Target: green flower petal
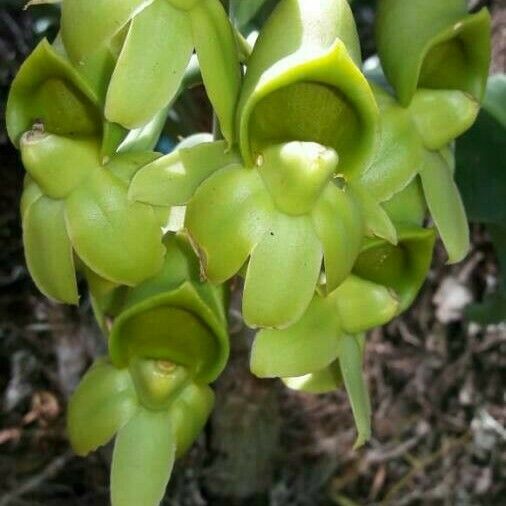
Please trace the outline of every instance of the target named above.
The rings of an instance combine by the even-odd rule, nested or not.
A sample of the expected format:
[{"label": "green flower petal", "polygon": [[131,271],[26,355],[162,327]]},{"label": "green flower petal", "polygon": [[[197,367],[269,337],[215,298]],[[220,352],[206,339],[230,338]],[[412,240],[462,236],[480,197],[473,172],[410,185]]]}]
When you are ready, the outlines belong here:
[{"label": "green flower petal", "polygon": [[100,131],[101,125],[101,119],[97,106],[98,99],[79,74],[66,59],[57,53],[47,40],[43,40],[23,64],[12,84],[7,104],[6,117],[7,130],[11,141],[17,145],[22,134],[31,129],[35,122],[39,122],[43,124],[45,131],[61,135],[71,134],[76,135],[91,135]]},{"label": "green flower petal", "polygon": [[51,299],[70,304],[77,304],[79,299],[75,274],[72,246],[67,233],[65,223],[63,202],[51,200],[42,196],[30,204],[24,211],[23,226],[23,238],[26,262],[31,275],[39,290]]},{"label": "green flower petal", "polygon": [[234,143],[234,122],[236,106],[241,82],[241,74],[238,51],[234,33],[227,15],[219,0],[203,0],[196,4],[190,12],[193,34],[193,39],[206,91],[218,117],[223,135],[229,144]]},{"label": "green flower petal", "polygon": [[337,357],[338,343],[341,333],[337,311],[333,300],[315,295],[305,314],[294,325],[282,330],[263,329],[256,335],[251,352],[250,369],[257,376],[262,378],[271,377],[289,377],[300,376],[320,370],[327,366]]},{"label": "green flower petal", "polygon": [[377,23],[377,34],[378,50],[386,76],[395,89],[402,106],[408,106],[417,88],[447,89],[461,90],[474,96],[477,100],[481,100],[485,89],[490,57],[490,16],[487,10],[483,9],[476,14],[468,15],[466,2],[462,0],[409,0],[382,0],[379,4]]},{"label": "green flower petal", "polygon": [[181,149],[159,159],[141,169],[132,181],[129,191],[129,199],[147,203],[152,205],[173,206],[184,205],[192,197],[199,185],[213,173],[226,166],[238,161],[238,156],[233,152],[226,152],[226,143],[222,141],[199,144],[191,148]]},{"label": "green flower petal", "polygon": [[359,342],[356,336],[343,335],[339,340],[338,346],[339,360],[341,371],[352,409],[358,433],[354,448],[358,448],[370,439],[371,433],[371,411],[370,400],[367,386],[362,372],[363,360],[363,353]]},{"label": "green flower petal", "polygon": [[381,132],[380,143],[371,167],[361,176],[359,183],[364,189],[369,194],[378,202],[383,202],[390,199],[397,193],[404,189],[417,174],[422,160],[423,151],[421,141],[414,125],[409,111],[402,107],[386,92],[377,86],[373,87],[381,112]]},{"label": "green flower petal", "polygon": [[190,21],[188,15],[176,9],[164,1],[156,1],[133,19],[110,83],[105,106],[105,114],[107,119],[129,128],[141,127],[152,119],[160,109],[164,108],[174,97],[181,83],[184,71],[189,62],[193,47]]},{"label": "green flower petal", "polygon": [[74,62],[79,62],[89,58],[94,53],[99,50],[105,45],[138,13],[154,0],[93,0],[62,0],[62,19],[61,23],[62,37],[67,51]]},{"label": "green flower petal", "polygon": [[214,403],[214,394],[211,388],[206,385],[200,386],[191,384],[183,391],[170,408],[171,424],[174,431],[176,442],[177,458],[185,454],[201,433],[211,413]]},{"label": "green flower petal", "polygon": [[292,217],[277,212],[271,226],[251,254],[245,281],[243,300],[243,314],[245,322],[253,327],[283,328],[295,323],[302,315],[310,304],[320,272],[322,260],[322,246],[315,232],[310,216]]},{"label": "green flower petal", "polygon": [[171,474],[175,459],[175,441],[172,428],[170,424],[170,412],[154,412],[144,409],[139,409],[135,416],[118,432],[114,448],[111,472],[111,506],[158,506],[162,499]]},{"label": "green flower petal", "polygon": [[372,328],[386,324],[396,316],[399,306],[399,301],[394,291],[384,286],[373,283],[355,276],[350,276],[330,295],[335,301],[343,330],[350,334],[354,334],[368,330]]},{"label": "green flower petal", "polygon": [[389,200],[382,203],[382,206],[392,220],[396,223],[406,224],[411,226],[422,227],[426,216],[427,208],[420,180],[417,176],[405,189],[396,194]]},{"label": "green flower petal", "polygon": [[342,386],[343,382],[342,375],[338,359],[331,363],[332,364],[319,371],[302,376],[282,379],[283,383],[289,388],[293,390],[314,394],[323,394],[333,391]]},{"label": "green flower petal", "polygon": [[271,217],[274,212],[273,205],[257,171],[234,166],[220,170],[201,185],[188,205],[186,215],[185,225],[198,250],[205,275],[214,283],[220,283],[230,278],[240,270],[255,245],[260,241],[271,221]]},{"label": "green flower petal", "polygon": [[434,150],[441,149],[471,127],[476,119],[479,109],[479,103],[472,97],[460,91],[440,90],[420,90],[415,94],[409,108],[415,124],[427,149]]},{"label": "green flower petal", "polygon": [[360,249],[365,230],[362,214],[360,208],[350,194],[330,184],[325,191],[312,213],[315,230],[323,246],[326,280],[326,291],[330,294],[347,277],[352,268]]},{"label": "green flower petal", "polygon": [[67,426],[70,440],[73,448],[76,453],[83,456],[103,445],[107,444],[119,430],[132,418],[139,407],[136,400],[135,391],[127,369],[117,369],[104,360],[96,363],[85,375],[69,402]]},{"label": "green flower petal", "polygon": [[93,270],[104,278],[123,284],[134,285],[155,274],[162,266],[164,251],[161,241],[162,234],[156,216],[151,208],[143,204],[130,202],[127,197],[127,188],[123,182],[102,168],[97,168],[81,187],[74,191],[65,204],[65,213],[68,231],[73,245],[80,258]]},{"label": "green flower petal", "polygon": [[426,200],[432,217],[447,251],[449,263],[458,263],[468,254],[470,247],[470,234],[465,209],[458,189],[453,178],[452,172],[447,162],[441,154],[427,152],[426,159],[420,174]]}]

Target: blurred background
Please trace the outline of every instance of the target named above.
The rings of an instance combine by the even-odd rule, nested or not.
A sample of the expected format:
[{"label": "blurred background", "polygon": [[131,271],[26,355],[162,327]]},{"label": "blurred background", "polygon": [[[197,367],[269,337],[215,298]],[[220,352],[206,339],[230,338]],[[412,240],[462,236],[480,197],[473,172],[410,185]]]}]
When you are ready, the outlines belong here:
[{"label": "blurred background", "polygon": [[[216,386],[218,404],[204,434],[188,455],[177,464],[163,504],[173,506],[300,506],[415,505],[504,506],[506,502],[506,411],[505,403],[506,347],[506,128],[484,109],[472,130],[457,144],[457,177],[472,221],[473,249],[467,260],[456,266],[445,266],[444,252],[438,248],[429,279],[415,305],[404,317],[368,336],[367,371],[374,406],[373,439],[363,450],[351,451],[355,435],[351,413],[344,391],[315,397],[288,391],[277,381],[258,381],[248,371],[248,349],[252,335],[243,325],[235,308],[231,309],[232,360]],[[8,88],[19,66],[42,37],[53,38],[58,29],[58,7],[38,5],[23,12],[21,0],[0,0],[0,506],[108,505],[108,468],[112,450],[106,447],[84,460],[73,455],[65,435],[65,413],[68,397],[93,359],[104,352],[104,341],[94,323],[86,296],[78,309],[53,304],[39,294],[28,276],[23,257],[18,207],[23,175],[16,150],[10,145],[5,132],[4,113]],[[201,88],[182,94],[168,119],[160,147],[167,150],[178,137],[209,128],[210,109]],[[493,75],[506,71],[506,0],[470,1],[472,10],[487,4],[493,15]],[[373,28],[376,1],[353,1],[365,59],[374,54]],[[246,34],[264,21],[276,1],[236,0],[236,14]],[[241,2],[256,4],[254,19],[241,13]]]}]

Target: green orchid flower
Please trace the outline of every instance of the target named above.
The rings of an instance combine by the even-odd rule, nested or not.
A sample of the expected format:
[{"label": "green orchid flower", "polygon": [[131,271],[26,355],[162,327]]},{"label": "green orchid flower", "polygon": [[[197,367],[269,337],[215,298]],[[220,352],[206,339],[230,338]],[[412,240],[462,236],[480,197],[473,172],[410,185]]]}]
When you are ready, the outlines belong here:
[{"label": "green orchid flower", "polygon": [[[194,48],[197,52],[202,76],[207,92],[219,118],[222,132],[229,143],[233,142],[233,120],[241,79],[238,51],[234,33],[220,0],[130,0],[119,2],[80,0],[62,0],[62,40],[71,60],[78,69],[80,65],[110,69],[102,73],[94,71],[94,76],[104,94],[105,115],[108,120],[130,129],[137,128],[147,123],[174,98],[180,86]],[[107,63],[111,56],[111,49],[118,54],[111,73],[111,65]]]},{"label": "green orchid flower", "polygon": [[[112,320],[109,337],[110,360],[99,360],[84,377],[70,401],[68,417],[68,426],[71,443],[78,454],[85,455],[115,438],[111,475],[111,502],[113,506],[155,506],[161,502],[175,459],[186,452],[201,432],[210,414],[215,399],[209,384],[220,374],[227,360],[229,349],[222,289],[199,281],[199,265],[189,244],[181,236],[169,235],[164,241],[167,251],[164,267],[159,274],[122,294],[123,304],[112,315],[108,305],[100,309]],[[103,294],[94,294],[100,306]]]},{"label": "green orchid flower", "polygon": [[404,0],[381,0],[378,6],[377,31],[378,50],[386,76],[393,87],[402,106],[407,107],[413,98],[417,89],[426,89],[459,90],[471,96],[478,102],[482,100],[485,90],[490,60],[491,47],[490,36],[490,15],[485,8],[474,14],[468,14],[466,0],[412,0],[408,2]]},{"label": "green orchid flower", "polygon": [[127,193],[129,181],[137,169],[156,158],[158,154],[147,152],[118,154],[102,165],[100,159],[100,146],[95,138],[86,137],[72,138],[47,133],[40,130],[32,130],[21,137],[20,146],[23,163],[28,173],[22,198],[23,239],[28,268],[37,286],[45,295],[58,301],[74,304],[78,303],[78,295],[75,268],[75,255],[92,271],[109,280],[128,285],[134,285],[153,275],[161,268],[164,252],[160,217],[151,206],[129,201]]}]

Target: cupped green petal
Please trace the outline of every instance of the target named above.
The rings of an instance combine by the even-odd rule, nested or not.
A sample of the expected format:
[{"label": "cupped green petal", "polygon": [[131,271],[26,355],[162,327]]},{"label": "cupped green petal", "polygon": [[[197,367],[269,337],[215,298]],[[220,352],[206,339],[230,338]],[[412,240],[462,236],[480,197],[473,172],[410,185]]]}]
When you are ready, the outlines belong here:
[{"label": "cupped green petal", "polygon": [[271,377],[290,377],[301,376],[318,371],[326,367],[337,358],[338,342],[341,335],[340,325],[336,307],[333,300],[315,295],[306,312],[294,325],[282,330],[264,329],[257,333],[252,348],[250,363],[250,370],[257,376],[262,378]]},{"label": "cupped green petal", "polygon": [[57,301],[72,304],[77,304],[79,298],[76,279],[72,247],[66,228],[63,202],[55,201],[43,196],[36,198],[35,193],[30,197],[31,202],[24,211],[23,224],[23,239],[25,255],[28,269],[35,283],[41,292],[48,297]]},{"label": "cupped green petal", "polygon": [[103,445],[107,444],[114,436],[134,415],[139,408],[136,398],[134,387],[127,369],[117,369],[105,360],[100,360],[91,367],[85,375],[70,400],[68,409],[67,426],[71,445],[76,453],[83,456]]},{"label": "cupped green petal", "polygon": [[292,217],[277,212],[270,226],[261,241],[253,249],[246,274],[243,299],[243,314],[245,322],[252,327],[283,328],[295,323],[303,314],[311,302],[320,272],[323,256],[321,243],[316,233],[310,216]]},{"label": "cupped green petal", "polygon": [[316,233],[320,240],[323,248],[326,284],[327,293],[331,292],[349,275],[360,249],[365,230],[365,226],[361,210],[358,204],[347,191],[343,191],[334,185],[330,184],[313,210],[312,217]]},{"label": "cupped green petal", "polygon": [[343,382],[341,369],[339,364],[339,360],[335,360],[332,364],[319,371],[302,376],[287,378],[282,378],[283,383],[289,388],[293,390],[314,394],[323,394],[333,391],[342,386]]},{"label": "cupped green petal", "polygon": [[31,129],[35,123],[41,123],[46,131],[61,135],[92,135],[101,131],[101,116],[97,106],[98,100],[96,96],[69,61],[57,53],[45,38],[39,44],[23,64],[12,84],[7,104],[6,115],[7,131],[12,142],[17,146],[22,134]]},{"label": "cupped green petal", "polygon": [[128,285],[134,285],[153,275],[161,268],[164,254],[162,243],[162,233],[153,209],[146,205],[128,201],[126,184],[103,168],[97,168],[87,180],[65,200],[65,214],[68,232],[72,243],[77,253],[87,266],[106,279]]},{"label": "cupped green petal", "polygon": [[84,181],[99,165],[99,146],[94,138],[76,138],[64,137],[52,134],[48,134],[38,130],[30,130],[21,137],[20,144],[21,155],[24,167],[46,196],[56,199],[61,199],[66,197]]},{"label": "cupped green petal", "polygon": [[228,339],[224,323],[203,300],[199,293],[191,283],[187,281],[175,289],[169,289],[165,292],[146,297],[140,302],[131,305],[115,319],[109,339],[109,350],[112,362],[121,368],[129,364],[137,357],[156,360],[169,361],[187,368],[194,377],[209,382],[216,378],[225,365],[228,355]]},{"label": "cupped green petal", "polygon": [[343,331],[349,334],[355,334],[361,332],[386,324],[397,315],[399,307],[399,301],[397,295],[392,289],[352,275],[347,278],[330,296],[335,302],[340,319]]},{"label": "cupped green petal", "polygon": [[338,344],[339,362],[344,382],[352,409],[358,434],[354,447],[355,449],[360,447],[370,439],[371,433],[371,408],[369,394],[368,390],[362,370],[363,364],[363,352],[357,336],[343,335],[339,340]]},{"label": "cupped green petal", "polygon": [[396,100],[378,86],[374,86],[373,88],[381,113],[380,125],[381,129],[380,142],[373,161],[371,165],[358,182],[364,189],[370,195],[378,202],[386,201],[405,188],[416,175],[422,162],[423,147],[409,111],[397,104]]},{"label": "cupped green petal", "polygon": [[429,90],[421,89],[414,96],[409,108],[414,122],[426,148],[430,150],[440,150],[471,127],[479,113],[479,103],[471,96],[460,91],[452,90]]},{"label": "cupped green petal", "polygon": [[426,201],[432,217],[447,251],[449,263],[456,263],[461,261],[468,253],[470,249],[470,237],[469,226],[464,206],[458,189],[454,180],[451,168],[442,154],[434,152],[427,152],[425,160],[420,175]]},{"label": "cupped green petal", "polygon": [[490,57],[490,16],[486,8],[471,16],[467,12],[467,2],[463,0],[382,0],[379,4],[377,23],[377,36],[378,50],[386,76],[395,89],[402,106],[408,106],[417,88],[446,89],[456,89],[471,94],[477,101],[481,100],[485,89]]},{"label": "cupped green petal", "polygon": [[77,63],[87,59],[102,48],[140,11],[153,2],[153,0],[63,0],[62,5],[62,15],[61,26],[64,45],[72,60]]},{"label": "cupped green petal", "polygon": [[434,230],[410,226],[398,225],[398,242],[395,246],[381,239],[373,239],[367,240],[354,266],[353,273],[366,280],[393,289],[399,298],[399,311],[404,311],[413,301],[426,278],[431,264],[435,238]]},{"label": "cupped green petal", "polygon": [[176,9],[165,1],[156,1],[132,19],[131,24],[109,85],[105,107],[105,115],[108,120],[118,123],[130,129],[141,127],[147,123],[173,99],[181,83],[184,72],[189,62],[193,47],[191,24],[187,14]]},{"label": "cupped green petal", "polygon": [[214,283],[220,283],[230,278],[240,270],[255,246],[261,240],[271,223],[274,210],[272,202],[257,171],[236,166],[231,166],[219,171],[204,182],[198,189],[188,205],[186,215],[185,226],[199,254],[205,276]]},{"label": "cupped green petal", "polygon": [[338,170],[346,176],[351,177],[366,169],[372,157],[377,137],[378,110],[370,87],[359,69],[360,53],[357,34],[350,7],[345,0],[328,0],[316,2],[312,0],[282,0],[264,27],[248,62],[248,68],[239,103],[237,118],[241,151],[247,165],[253,165],[257,156],[266,146],[295,140],[318,143],[332,148],[337,152],[340,162]]},{"label": "cupped green petal", "polygon": [[26,174],[23,183],[23,190],[20,201],[20,210],[21,218],[24,219],[26,212],[30,205],[44,195],[40,188],[35,181],[31,178],[29,174]]},{"label": "cupped green petal", "polygon": [[142,168],[133,179],[129,191],[129,199],[139,201],[153,205],[172,206],[184,205],[188,202],[202,182],[218,170],[239,161],[237,154],[232,151],[226,151],[226,143],[223,141],[201,143],[193,147],[180,149],[170,154],[160,158]]},{"label": "cupped green petal", "polygon": [[229,144],[234,144],[234,119],[241,81],[241,71],[238,50],[233,29],[223,6],[219,0],[202,0],[191,9],[190,14],[194,43],[203,79],[207,93],[219,120],[221,132]]},{"label": "cupped green petal", "polygon": [[183,391],[174,402],[170,409],[171,424],[175,433],[177,457],[184,455],[195,441],[203,429],[211,413],[214,403],[214,394],[211,388],[206,385],[201,385],[189,384]]},{"label": "cupped green petal", "polygon": [[132,419],[118,432],[115,443],[111,471],[111,506],[158,506],[162,499],[171,474],[175,459],[176,443],[170,417],[170,413],[166,411],[155,412],[144,409],[139,409]]}]

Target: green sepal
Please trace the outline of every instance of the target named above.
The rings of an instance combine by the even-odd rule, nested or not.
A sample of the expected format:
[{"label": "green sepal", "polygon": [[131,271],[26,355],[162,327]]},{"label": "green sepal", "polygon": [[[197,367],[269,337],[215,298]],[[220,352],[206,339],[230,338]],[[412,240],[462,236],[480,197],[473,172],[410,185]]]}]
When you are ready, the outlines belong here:
[{"label": "green sepal", "polygon": [[100,132],[102,125],[101,117],[97,107],[98,101],[97,97],[69,61],[55,51],[48,41],[43,39],[23,64],[12,84],[7,104],[6,115],[7,131],[13,144],[18,145],[21,135],[32,128],[35,123],[41,123],[45,131],[60,135],[92,135]]},{"label": "green sepal", "polygon": [[421,184],[420,177],[415,177],[408,186],[401,191],[397,193],[387,201],[382,203],[382,206],[394,223],[418,227],[422,227],[427,213],[427,208]]},{"label": "green sepal", "polygon": [[323,369],[336,359],[338,351],[337,344],[341,334],[338,314],[333,300],[315,295],[304,315],[292,326],[282,330],[274,330],[264,329],[257,333],[252,348],[250,366],[252,373],[261,378],[272,377],[291,377],[300,376]]},{"label": "green sepal", "polygon": [[358,435],[354,445],[355,450],[364,444],[370,439],[371,433],[371,408],[369,394],[368,390],[362,370],[363,364],[363,354],[359,340],[357,336],[343,335],[338,342],[339,362],[344,382],[351,406],[357,429]]},{"label": "green sepal", "polygon": [[166,411],[150,411],[141,407],[127,424],[120,429],[117,435],[114,448],[111,471],[111,506],[158,506],[162,499],[174,465],[176,449],[176,443],[170,417],[170,413]]},{"label": "green sepal", "polygon": [[289,388],[293,390],[314,394],[324,394],[335,390],[341,387],[343,383],[342,372],[339,364],[339,360],[334,360],[330,365],[319,371],[302,376],[287,378],[282,378],[283,383]]},{"label": "green sepal", "polygon": [[186,204],[193,195],[200,184],[216,171],[238,161],[238,156],[232,151],[226,152],[226,143],[222,141],[204,143],[188,148],[179,149],[141,168],[136,174],[131,183],[129,190],[129,199],[159,206],[177,206]]},{"label": "green sepal", "polygon": [[432,90],[420,89],[414,96],[409,108],[414,122],[426,148],[430,150],[440,150],[471,127],[475,120],[479,111],[479,103],[471,96],[459,91],[451,90]]},{"label": "green sepal", "polygon": [[393,289],[399,298],[399,313],[411,305],[427,276],[431,264],[435,238],[434,230],[410,226],[398,225],[398,242],[395,246],[381,239],[368,239],[365,243],[361,253],[358,257],[353,270],[354,274],[366,280]]},{"label": "green sepal", "polygon": [[381,132],[380,141],[373,162],[357,183],[372,197],[378,202],[383,202],[389,200],[396,194],[404,189],[417,174],[422,160],[423,146],[409,110],[400,106],[395,99],[377,85],[372,87],[381,113],[380,120]]},{"label": "green sepal", "polygon": [[105,359],[101,359],[94,364],[84,376],[70,400],[68,409],[67,422],[68,433],[72,447],[77,454],[84,456],[109,442],[114,436],[134,415],[139,408],[133,383],[127,369],[118,369],[114,367]]},{"label": "green sepal", "polygon": [[237,117],[240,146],[246,165],[251,166],[266,146],[294,140],[313,142],[332,148],[337,152],[340,162],[338,170],[346,177],[353,177],[367,168],[373,154],[377,136],[378,111],[371,88],[360,71],[360,51],[357,33],[350,7],[345,0],[327,0],[316,2],[312,0],[282,0],[265,25],[248,62],[248,67],[238,107]]},{"label": "green sepal", "polygon": [[248,258],[252,250],[262,238],[270,225],[275,209],[265,189],[258,171],[244,168],[237,165],[227,167],[216,172],[199,187],[187,206],[185,226],[199,255],[204,275],[214,283],[222,283],[238,272]]},{"label": "green sepal", "polygon": [[471,95],[478,101],[482,99],[485,89],[490,59],[490,16],[486,8],[471,16],[467,12],[467,2],[463,0],[382,0],[379,4],[377,23],[377,36],[378,50],[385,73],[396,92],[403,107],[409,105],[417,88],[446,89],[454,89],[463,91]]},{"label": "green sepal", "polygon": [[27,190],[30,194],[25,196],[23,206],[23,241],[26,261],[29,272],[39,290],[48,297],[57,301],[69,304],[77,304],[79,300],[72,247],[66,228],[63,202],[49,199],[41,194],[37,197],[37,190],[33,181]]},{"label": "green sepal", "polygon": [[399,301],[395,292],[389,288],[355,276],[351,275],[340,285],[330,297],[334,299],[340,319],[342,329],[345,333],[354,334],[388,323],[395,317],[398,312],[399,306]]},{"label": "green sepal", "polygon": [[68,232],[76,252],[89,268],[106,279],[128,285],[134,285],[153,275],[161,268],[164,254],[164,249],[161,242],[162,235],[157,218],[152,208],[144,204],[129,201],[127,195],[128,187],[122,180],[102,167],[97,167],[83,184],[65,200],[65,213]]},{"label": "green sepal", "polygon": [[315,231],[321,242],[323,249],[325,273],[325,287],[326,293],[332,293],[349,274],[360,250],[365,232],[365,225],[362,211],[359,204],[348,191],[342,190],[331,183],[325,190],[321,198],[312,212],[312,217]]},{"label": "green sepal", "polygon": [[470,231],[464,206],[457,186],[453,177],[453,172],[450,162],[453,166],[453,160],[448,161],[442,153],[434,152],[427,152],[420,174],[425,197],[429,210],[446,249],[448,256],[448,263],[458,263],[467,255],[470,249]]},{"label": "green sepal", "polygon": [[[190,21],[187,14],[176,9],[165,1],[155,1],[134,17],[131,23],[109,85],[105,107],[105,116],[110,121],[118,123],[130,129],[141,127],[147,123],[173,99],[181,83],[185,69],[189,62],[193,47]],[[145,41],[153,41],[146,45]]]},{"label": "green sepal", "polygon": [[233,30],[225,10],[219,0],[200,0],[189,12],[192,27],[193,39],[206,91],[212,104],[220,123],[220,130],[230,146],[234,143],[234,119],[241,81],[241,71],[238,50]]},{"label": "green sepal", "polygon": [[189,384],[175,400],[170,408],[171,425],[174,431],[176,442],[176,456],[180,457],[185,454],[201,433],[211,413],[214,403],[214,394],[211,388],[206,385]]},{"label": "green sepal", "polygon": [[89,59],[98,51],[109,44],[116,34],[120,32],[130,20],[144,8],[153,2],[153,0],[93,0],[62,0],[62,18],[61,22],[62,36],[65,47],[73,62],[78,63]]},{"label": "green sepal", "polygon": [[370,236],[375,236],[386,240],[392,244],[398,244],[397,232],[393,223],[389,216],[378,201],[365,188],[358,184],[354,185],[350,185],[348,189],[352,196],[360,205],[365,222],[365,226],[367,231]]},{"label": "green sepal", "polygon": [[280,213],[276,213],[268,230],[252,251],[245,278],[242,309],[245,322],[251,327],[284,328],[296,322],[304,313],[311,301],[319,277],[323,255],[322,247],[315,230],[310,216],[290,216]]},{"label": "green sepal", "polygon": [[20,146],[22,160],[24,167],[46,196],[55,199],[62,199],[70,195],[92,172],[99,165],[98,148],[95,138],[76,138],[64,137],[35,130],[30,130],[21,137]]}]

